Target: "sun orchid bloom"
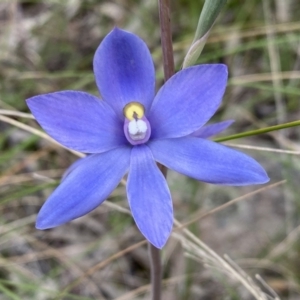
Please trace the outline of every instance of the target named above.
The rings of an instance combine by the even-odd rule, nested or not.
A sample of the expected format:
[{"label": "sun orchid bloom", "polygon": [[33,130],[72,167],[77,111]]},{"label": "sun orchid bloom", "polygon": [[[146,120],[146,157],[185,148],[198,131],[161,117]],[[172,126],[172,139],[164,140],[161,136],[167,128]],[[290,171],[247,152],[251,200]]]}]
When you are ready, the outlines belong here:
[{"label": "sun orchid bloom", "polygon": [[227,67],[222,64],[207,64],[190,67],[180,71],[167,81],[155,96],[155,74],[154,65],[149,51],[145,43],[134,34],[115,28],[104,39],[96,51],[93,63],[96,82],[101,94],[102,100],[88,93],[76,91],[62,91],[36,96],[27,100],[27,104],[38,122],[47,133],[64,146],[90,155],[78,161],[72,166],[63,180],[45,203],[38,214],[36,226],[39,230],[52,228],[87,214],[101,204],[117,186],[124,175],[128,172],[127,195],[132,215],[138,228],[148,241],[158,248],[162,248],[171,234],[173,223],[173,212],[171,195],[167,183],[156,162],[185,175],[207,183],[237,186],[266,183],[269,179],[263,168],[251,157],[215,142],[204,139],[222,131],[234,121],[227,121],[207,126],[203,126],[214,114],[219,106],[227,84]]}]

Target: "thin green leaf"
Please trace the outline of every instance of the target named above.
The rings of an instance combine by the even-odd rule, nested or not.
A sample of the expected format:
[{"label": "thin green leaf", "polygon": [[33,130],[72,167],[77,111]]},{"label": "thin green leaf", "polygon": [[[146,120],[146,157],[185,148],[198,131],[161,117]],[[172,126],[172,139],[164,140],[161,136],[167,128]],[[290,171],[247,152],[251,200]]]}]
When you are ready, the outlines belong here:
[{"label": "thin green leaf", "polygon": [[226,0],[206,0],[202,9],[198,23],[197,28],[194,39],[190,48],[184,60],[183,64],[183,68],[193,65],[197,60],[201,53],[203,49],[210,31],[210,30],[214,23],[219,13],[226,2]]},{"label": "thin green leaf", "polygon": [[226,4],[226,0],[206,0],[203,7],[202,12],[201,12],[196,32],[193,43],[198,40],[202,38],[204,35],[208,33],[216,19],[223,6]]},{"label": "thin green leaf", "polygon": [[220,142],[236,139],[251,136],[257,135],[273,131],[275,131],[292,127],[299,126],[300,126],[300,120],[296,121],[277,125],[249,131],[236,134],[219,138],[218,138],[213,141]]},{"label": "thin green leaf", "polygon": [[5,285],[0,284],[0,292],[3,292],[1,293],[9,298],[6,299],[21,300],[21,298],[17,295],[4,286]]}]

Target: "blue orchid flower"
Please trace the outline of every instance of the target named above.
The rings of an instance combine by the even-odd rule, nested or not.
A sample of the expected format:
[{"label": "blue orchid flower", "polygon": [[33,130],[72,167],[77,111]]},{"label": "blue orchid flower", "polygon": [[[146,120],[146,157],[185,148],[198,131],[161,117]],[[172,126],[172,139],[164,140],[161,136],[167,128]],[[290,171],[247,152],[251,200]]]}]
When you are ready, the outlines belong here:
[{"label": "blue orchid flower", "polygon": [[117,186],[124,175],[128,172],[127,187],[127,196],[133,217],[138,228],[148,241],[158,248],[162,248],[170,235],[173,224],[173,212],[171,196],[166,180],[157,166],[158,162],[175,171],[207,183],[238,186],[264,183],[269,180],[265,171],[254,159],[242,153],[206,139],[228,127],[233,121],[227,121],[203,127],[206,122],[213,116],[220,104],[227,82],[227,67],[222,64],[210,64],[195,66],[180,71],[165,83],[155,96],[155,74],[154,65],[149,51],[145,43],[136,35],[116,28],[106,36],[96,51],[93,64],[96,81],[103,100],[87,93],[76,91],[62,91],[36,96],[27,100],[27,104],[38,122],[46,132],[61,144],[71,149],[90,154],[73,165],[65,178],[48,199],[39,212],[36,225],[38,229],[52,228],[89,213],[103,202]]}]

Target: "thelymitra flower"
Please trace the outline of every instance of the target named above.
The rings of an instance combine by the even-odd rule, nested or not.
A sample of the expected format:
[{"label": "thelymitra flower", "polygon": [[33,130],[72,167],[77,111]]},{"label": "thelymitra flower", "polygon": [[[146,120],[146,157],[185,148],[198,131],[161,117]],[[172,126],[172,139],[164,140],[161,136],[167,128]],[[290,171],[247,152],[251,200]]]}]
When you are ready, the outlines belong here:
[{"label": "thelymitra flower", "polygon": [[173,212],[171,196],[166,180],[158,168],[156,162],[185,175],[207,183],[236,186],[265,183],[269,180],[263,168],[254,160],[246,155],[204,138],[219,132],[229,126],[231,120],[206,127],[202,127],[213,115],[219,106],[226,87],[227,77],[227,67],[222,64],[208,64],[191,67],[178,72],[164,84],[155,97],[155,74],[154,65],[149,51],[145,43],[136,35],[116,28],[106,36],[95,53],[93,65],[96,81],[102,100],[88,93],[76,91],[62,91],[36,96],[27,100],[27,104],[38,122],[49,135],[68,148],[89,154],[71,167],[68,173],[40,210],[36,225],[38,229],[52,228],[84,215],[99,206],[117,186],[124,175],[128,172],[127,193],[130,208],[137,227],[150,243],[159,248],[163,247],[171,232],[173,224]]}]

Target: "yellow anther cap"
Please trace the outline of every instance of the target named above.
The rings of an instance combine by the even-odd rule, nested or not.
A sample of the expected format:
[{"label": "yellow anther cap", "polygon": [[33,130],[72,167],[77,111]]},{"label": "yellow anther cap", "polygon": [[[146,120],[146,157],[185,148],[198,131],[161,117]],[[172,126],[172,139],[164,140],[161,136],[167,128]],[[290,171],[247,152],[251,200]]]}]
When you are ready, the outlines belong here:
[{"label": "yellow anther cap", "polygon": [[131,121],[132,120],[135,118],[141,119],[144,115],[144,106],[141,104],[137,102],[130,102],[124,107],[123,112],[126,118]]}]

